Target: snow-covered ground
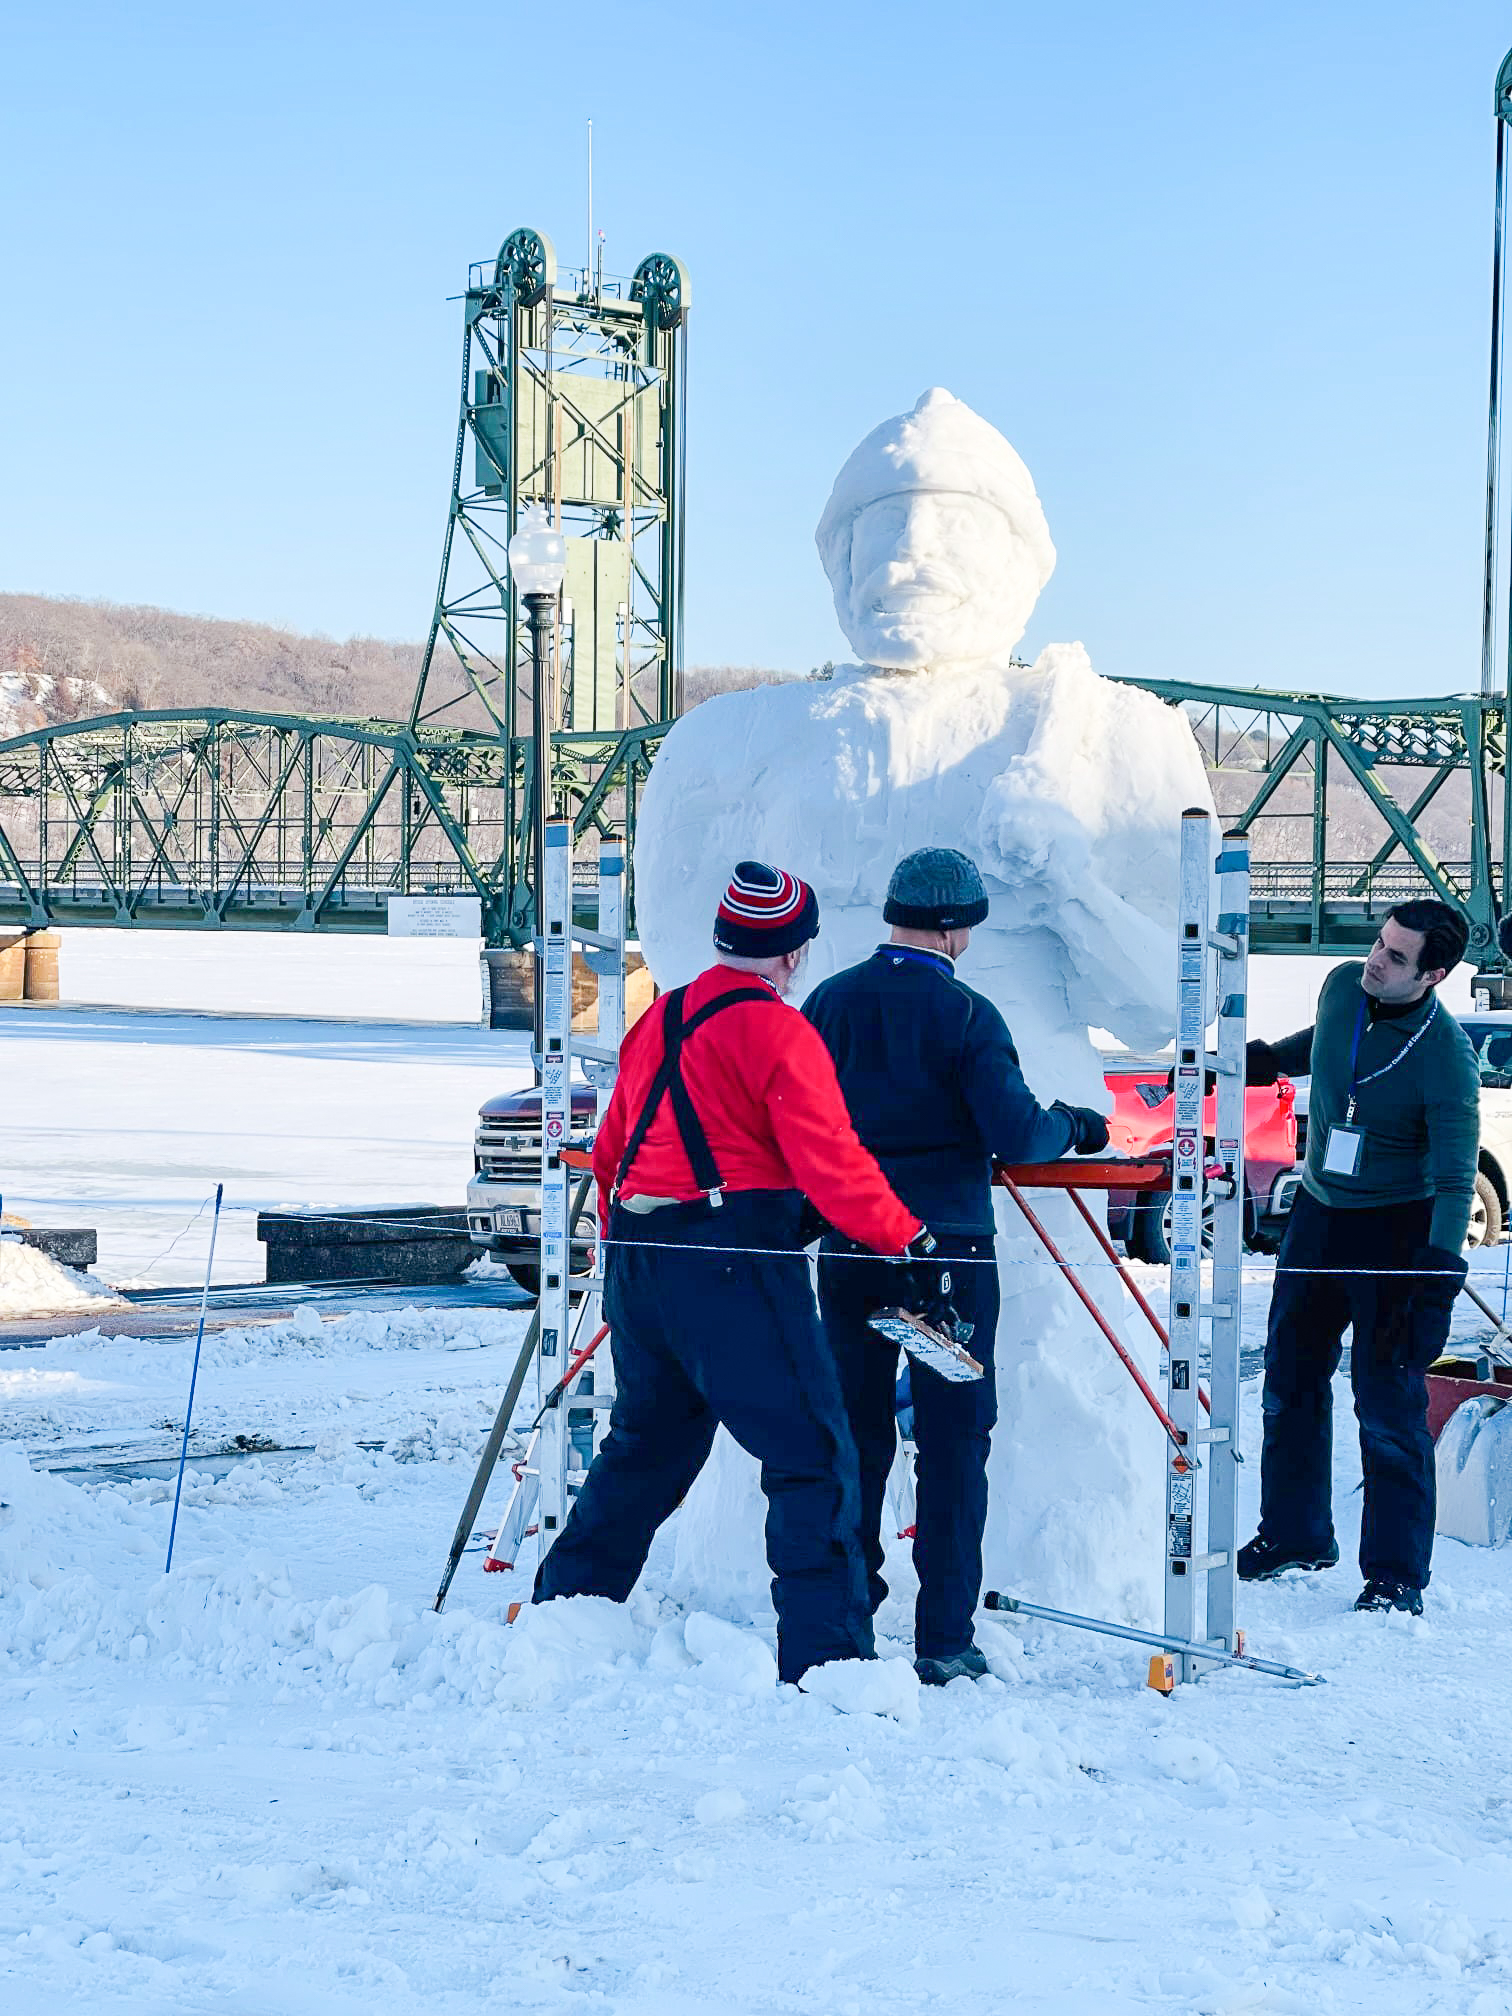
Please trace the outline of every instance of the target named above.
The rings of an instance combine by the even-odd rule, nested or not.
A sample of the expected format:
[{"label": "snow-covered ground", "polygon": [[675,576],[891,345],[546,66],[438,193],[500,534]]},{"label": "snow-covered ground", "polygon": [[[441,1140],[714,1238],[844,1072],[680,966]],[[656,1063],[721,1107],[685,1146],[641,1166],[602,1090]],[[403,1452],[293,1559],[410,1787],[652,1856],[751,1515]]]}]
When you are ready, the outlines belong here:
[{"label": "snow-covered ground", "polygon": [[[670,1535],[628,1611],[585,1601],[503,1623],[523,1578],[484,1575],[470,1553],[442,1618],[428,1609],[478,1447],[522,1333],[519,1313],[400,1313],[322,1322],[309,1310],[293,1323],[206,1339],[194,1445],[218,1449],[239,1436],[313,1448],[302,1458],[249,1457],[220,1482],[190,1475],[171,1579],[163,1576],[171,1483],[63,1479],[26,1467],[131,1445],[173,1451],[192,1344],[76,1340],[0,1356],[9,1445],[0,1455],[0,1969],[7,2010],[334,2012],[599,2008],[629,2016],[705,2016],[705,2012],[1271,2010],[1497,2015],[1512,2008],[1512,1805],[1494,1731],[1512,1645],[1512,1557],[1442,1542],[1425,1620],[1355,1617],[1351,1570],[1244,1595],[1252,1649],[1328,1675],[1320,1689],[1227,1674],[1163,1700],[1147,1691],[1139,1648],[1046,1627],[982,1626],[995,1677],[919,1695],[898,1667],[887,1714],[852,1713],[774,1686],[770,1631],[679,1611],[664,1595]],[[1341,1432],[1336,1486],[1347,1562],[1358,1526],[1358,1458]],[[900,1552],[881,1623],[901,1658],[911,1576]],[[1262,1323],[1267,1270],[1254,1268],[1249,1327]],[[1246,1446],[1255,1451],[1257,1388],[1248,1388]]]},{"label": "snow-covered ground", "polygon": [[[219,1480],[191,1472],[170,1579],[163,1576],[172,1483],[77,1472],[111,1451],[176,1454],[193,1341],[77,1338],[0,1357],[0,2005],[7,2011],[242,2012],[242,2016],[601,2009],[615,2016],[844,2016],[844,2012],[1296,2011],[1507,2016],[1512,2012],[1512,1810],[1497,1723],[1512,1655],[1512,1555],[1441,1542],[1424,1620],[1353,1615],[1360,1466],[1342,1384],[1335,1492],[1346,1565],[1332,1574],[1243,1593],[1251,1650],[1328,1676],[1309,1690],[1235,1672],[1158,1699],[1138,1648],[1069,1631],[981,1622],[995,1677],[920,1695],[898,1666],[875,1714],[774,1687],[770,1625],[685,1613],[669,1598],[671,1531],[628,1610],[578,1602],[503,1622],[525,1576],[486,1576],[469,1553],[442,1618],[428,1609],[478,1450],[524,1332],[521,1312],[399,1310],[326,1321],[308,1307],[294,1321],[207,1337],[196,1399],[196,1450],[271,1443],[308,1453],[246,1457]],[[232,1200],[460,1195],[476,1098],[523,1072],[523,1045],[481,1032],[31,1012],[0,1027],[6,1073],[0,1151],[8,1201],[106,1196],[101,1239],[120,1272],[225,1175]],[[886,1653],[903,1656],[912,1582],[900,1549],[882,1619]],[[1258,1491],[1258,1383],[1246,1386],[1246,1517]],[[154,1278],[192,1279],[203,1264],[203,1219]],[[1269,1264],[1248,1267],[1246,1341],[1263,1336]],[[1477,1257],[1483,1287],[1501,1299],[1510,1248]]]}]

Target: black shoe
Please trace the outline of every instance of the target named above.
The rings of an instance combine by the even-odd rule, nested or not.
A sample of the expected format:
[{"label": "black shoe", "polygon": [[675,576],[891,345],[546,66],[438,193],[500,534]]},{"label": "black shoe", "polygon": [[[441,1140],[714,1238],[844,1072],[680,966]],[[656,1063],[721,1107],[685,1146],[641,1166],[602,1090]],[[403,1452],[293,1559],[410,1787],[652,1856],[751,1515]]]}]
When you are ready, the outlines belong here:
[{"label": "black shoe", "polygon": [[1237,1561],[1237,1574],[1240,1581],[1261,1581],[1273,1579],[1290,1570],[1316,1571],[1334,1567],[1340,1559],[1337,1544],[1332,1542],[1324,1554],[1289,1552],[1258,1535],[1239,1550]]},{"label": "black shoe", "polygon": [[1353,1606],[1357,1612],[1381,1612],[1396,1610],[1415,1616],[1422,1616],[1424,1607],[1421,1590],[1393,1578],[1370,1577]]},{"label": "black shoe", "polygon": [[929,1686],[945,1686],[954,1680],[964,1677],[976,1680],[987,1676],[989,1669],[985,1655],[976,1646],[970,1646],[960,1653],[943,1658],[919,1657],[913,1662],[921,1684]]}]

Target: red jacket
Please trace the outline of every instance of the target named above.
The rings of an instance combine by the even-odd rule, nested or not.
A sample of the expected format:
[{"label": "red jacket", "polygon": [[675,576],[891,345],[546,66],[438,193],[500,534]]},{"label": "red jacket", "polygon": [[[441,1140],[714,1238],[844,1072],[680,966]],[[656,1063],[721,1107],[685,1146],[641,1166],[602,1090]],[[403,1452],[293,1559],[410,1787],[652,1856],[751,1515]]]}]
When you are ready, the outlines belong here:
[{"label": "red jacket", "polygon": [[[683,1077],[725,1187],[733,1191],[798,1189],[842,1233],[882,1254],[898,1254],[922,1227],[919,1219],[900,1202],[852,1127],[829,1052],[812,1024],[772,992],[772,1000],[743,1003],[722,1011],[687,1038],[682,1054]],[[666,1002],[662,996],[631,1029],[621,1045],[619,1075],[592,1152],[601,1212],[607,1223],[608,1199],[626,1145],[664,1055],[663,1026]],[[665,1096],[624,1182],[624,1195],[644,1194],[690,1201],[700,1196],[669,1100]],[[692,981],[685,994],[685,1017],[722,992],[764,984],[756,975],[716,965]]]}]

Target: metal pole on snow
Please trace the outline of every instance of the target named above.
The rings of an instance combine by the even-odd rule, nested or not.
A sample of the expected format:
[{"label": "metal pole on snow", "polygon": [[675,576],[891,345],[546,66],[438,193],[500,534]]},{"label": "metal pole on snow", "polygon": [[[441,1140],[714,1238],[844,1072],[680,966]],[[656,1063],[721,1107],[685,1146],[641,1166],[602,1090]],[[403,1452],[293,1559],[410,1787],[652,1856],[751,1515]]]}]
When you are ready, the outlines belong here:
[{"label": "metal pole on snow", "polygon": [[1200,1659],[1218,1665],[1241,1667],[1305,1685],[1324,1684],[1325,1677],[1239,1652],[1231,1652],[1218,1645],[1201,1643],[1070,1613],[1065,1613],[990,1590],[983,1597],[983,1607],[996,1612],[1013,1613],[1153,1646],[1159,1649],[1176,1652],[1193,1661]]},{"label": "metal pole on snow", "polygon": [[217,1231],[223,1196],[223,1183],[217,1183],[205,1276],[201,1299],[189,1393],[188,1397],[165,1568],[165,1574],[171,1572],[174,1544],[192,1417],[192,1412],[206,1318]]}]

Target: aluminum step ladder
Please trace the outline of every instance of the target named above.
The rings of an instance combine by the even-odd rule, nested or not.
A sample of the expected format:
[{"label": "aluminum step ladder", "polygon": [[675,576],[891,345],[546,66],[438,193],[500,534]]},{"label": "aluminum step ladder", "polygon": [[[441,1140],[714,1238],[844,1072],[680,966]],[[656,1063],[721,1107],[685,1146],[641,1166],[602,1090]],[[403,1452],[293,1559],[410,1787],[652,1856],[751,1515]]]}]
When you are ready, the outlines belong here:
[{"label": "aluminum step ladder", "polygon": [[[573,1061],[579,1059],[596,1095],[597,1121],[601,1121],[613,1090],[625,1020],[626,930],[625,842],[607,838],[600,841],[598,925],[594,929],[574,923],[571,909],[573,821],[553,817],[545,824],[541,1043],[542,1192],[538,1334],[535,1363],[537,1409],[543,1408],[580,1349],[601,1328],[604,1254],[595,1210],[593,1272],[575,1283],[580,1297],[574,1313],[569,1220],[574,1173],[563,1155],[573,1147],[571,1097]],[[569,1381],[557,1403],[546,1408],[515,1471],[515,1487],[484,1565],[488,1570],[513,1567],[527,1534],[537,1527],[542,1558],[559,1532],[607,1428],[614,1398],[612,1356],[602,1347]],[[572,963],[575,944],[598,979],[598,1021],[592,1038],[572,1031]]]}]

